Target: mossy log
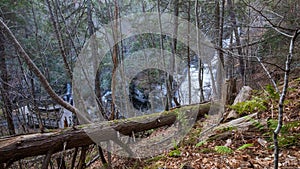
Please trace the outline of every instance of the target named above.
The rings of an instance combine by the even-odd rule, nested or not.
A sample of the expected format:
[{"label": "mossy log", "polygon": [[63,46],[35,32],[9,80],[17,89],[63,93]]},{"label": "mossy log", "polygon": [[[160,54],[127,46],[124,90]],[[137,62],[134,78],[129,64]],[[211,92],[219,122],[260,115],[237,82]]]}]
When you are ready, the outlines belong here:
[{"label": "mossy log", "polygon": [[65,149],[68,149],[90,145],[94,143],[87,133],[97,132],[102,134],[97,141],[105,141],[114,139],[116,136],[116,132],[112,132],[112,129],[124,135],[129,135],[133,132],[140,132],[164,126],[173,124],[178,116],[178,113],[189,113],[187,112],[197,113],[198,118],[209,112],[211,104],[208,101],[207,103],[185,106],[173,109],[169,111],[126,119],[102,122],[99,123],[82,125],[70,128],[43,133],[29,134],[9,137],[0,139],[0,165],[4,163],[8,164],[27,157],[42,155],[46,155],[50,151],[54,153],[62,151],[65,143]]}]

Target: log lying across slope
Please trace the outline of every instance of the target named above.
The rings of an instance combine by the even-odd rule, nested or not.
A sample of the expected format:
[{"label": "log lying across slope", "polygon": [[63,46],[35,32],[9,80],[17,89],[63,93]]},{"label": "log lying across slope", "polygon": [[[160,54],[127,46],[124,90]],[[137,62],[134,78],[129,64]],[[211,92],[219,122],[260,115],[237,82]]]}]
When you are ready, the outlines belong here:
[{"label": "log lying across slope", "polygon": [[53,132],[32,134],[27,135],[23,135],[0,139],[0,163],[6,163],[11,162],[28,157],[40,155],[44,155],[51,150],[51,153],[62,151],[64,143],[66,144],[66,149],[70,149],[72,148],[86,146],[94,143],[90,138],[87,133],[91,133],[95,132],[98,134],[100,133],[104,135],[99,137],[97,140],[101,141],[105,141],[110,140],[115,138],[116,136],[112,129],[118,131],[124,135],[129,135],[133,132],[139,132],[163,126],[170,125],[174,123],[179,112],[184,112],[197,113],[198,117],[202,116],[208,113],[210,109],[210,102],[194,105],[186,106],[161,113],[159,113],[137,117],[129,119],[106,122],[76,126],[74,130],[74,128],[69,128],[62,130],[58,130]]}]

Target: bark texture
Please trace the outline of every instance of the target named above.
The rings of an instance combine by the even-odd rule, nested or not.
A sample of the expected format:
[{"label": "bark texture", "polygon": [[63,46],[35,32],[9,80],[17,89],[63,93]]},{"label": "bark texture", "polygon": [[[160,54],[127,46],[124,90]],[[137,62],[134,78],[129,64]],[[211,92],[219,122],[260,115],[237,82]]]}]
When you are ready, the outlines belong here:
[{"label": "bark texture", "polygon": [[0,139],[0,154],[6,154],[0,156],[0,163],[9,163],[28,157],[43,155],[47,154],[51,148],[51,153],[59,152],[64,150],[64,144],[66,143],[65,149],[87,146],[95,143],[89,136],[94,133],[98,135],[97,141],[105,141],[114,139],[117,137],[113,129],[124,135],[128,135],[139,132],[168,125],[172,125],[176,120],[178,113],[197,113],[198,118],[209,112],[210,108],[210,102],[204,103],[176,108],[169,111],[127,119],[108,121],[92,124],[82,125],[75,128],[69,128],[47,133],[41,133],[17,136]]}]

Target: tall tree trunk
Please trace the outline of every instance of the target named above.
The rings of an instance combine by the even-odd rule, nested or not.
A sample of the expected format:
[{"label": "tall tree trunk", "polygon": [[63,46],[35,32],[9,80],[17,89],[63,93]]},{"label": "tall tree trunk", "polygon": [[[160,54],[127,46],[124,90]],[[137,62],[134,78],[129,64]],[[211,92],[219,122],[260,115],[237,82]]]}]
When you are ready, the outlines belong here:
[{"label": "tall tree trunk", "polygon": [[[188,45],[187,50],[188,66],[188,104],[191,104],[192,100],[191,81],[191,63],[190,50],[189,45],[190,47],[190,37],[188,36]],[[190,7],[191,9],[191,3],[192,2],[188,1],[188,22],[192,21],[191,20]],[[190,24],[188,24],[188,35],[190,34]]]},{"label": "tall tree trunk", "polygon": [[[171,72],[174,73],[175,73],[175,65],[176,59],[177,47],[177,43],[178,25],[179,7],[180,0],[175,0],[173,6],[174,4],[174,16],[176,16],[174,19],[174,26],[173,31],[174,33],[174,37],[172,41],[172,56],[170,61],[172,66],[171,67]],[[167,89],[169,104],[171,108],[172,106],[172,100],[174,100],[174,104],[175,102],[176,106],[179,106],[179,102],[178,102],[176,97],[174,95],[175,91],[173,90],[175,89],[173,81],[174,77],[170,77],[172,76],[169,74],[168,75],[168,80]]]},{"label": "tall tree trunk", "polygon": [[92,18],[93,18],[92,15],[92,4],[91,0],[87,0],[87,14],[88,28],[89,36],[92,36],[94,33],[94,26]]},{"label": "tall tree trunk", "polygon": [[[161,1],[159,0],[157,0],[157,10],[159,22],[160,38],[160,57],[161,57],[163,61],[163,65],[165,66],[166,65],[165,61],[164,48],[164,37],[162,33],[162,29],[161,16],[161,11],[160,7]],[[168,88],[169,80],[168,73],[165,73],[165,84],[167,88],[167,95],[165,103],[165,110],[169,110],[169,109],[171,105],[171,99],[170,94]]]},{"label": "tall tree trunk", "polygon": [[[115,25],[113,25],[113,33],[114,43],[112,57],[113,63],[112,80],[112,96],[111,113],[110,120],[112,120],[116,118],[115,115],[116,115],[115,104],[115,90],[116,82],[115,75],[116,77],[116,72],[118,65],[119,48],[118,44],[116,44],[119,34],[118,28],[119,29],[118,23],[116,20]],[[117,0],[114,0],[114,7],[115,5],[114,12],[114,19],[117,20],[119,15],[119,11],[118,2]]]},{"label": "tall tree trunk", "polygon": [[228,9],[231,22],[236,42],[238,52],[239,70],[241,76],[243,81],[243,84],[245,84],[245,80],[244,75],[245,77],[244,63],[244,59],[242,54],[242,50],[240,37],[238,31],[237,22],[234,10],[234,5],[232,1],[233,0],[227,0]]},{"label": "tall tree trunk", "polygon": [[[67,56],[66,53],[62,36],[60,30],[61,32],[60,27],[58,22],[57,19],[56,21],[57,17],[55,18],[52,7],[49,0],[46,0],[50,15],[50,18],[52,22],[53,27],[55,32],[59,47],[64,63],[65,68],[66,68],[67,74],[71,80],[72,78],[72,71],[67,60]],[[58,15],[57,13],[57,9],[53,9],[55,10],[56,17]]]},{"label": "tall tree trunk", "polygon": [[297,39],[297,38],[300,34],[300,29],[299,29],[297,30],[296,30],[290,41],[289,49],[289,53],[287,56],[285,66],[284,82],[282,91],[281,92],[278,107],[278,123],[276,128],[273,132],[274,148],[274,169],[278,169],[279,156],[279,152],[278,137],[279,134],[283,125],[283,119],[284,107],[284,103],[288,88],[290,71],[291,71],[291,65],[294,53],[295,43]]},{"label": "tall tree trunk", "polygon": [[199,26],[199,22],[198,18],[199,14],[199,5],[198,0],[196,0],[195,3],[195,15],[196,29],[197,33],[196,31],[197,37],[197,47],[198,59],[198,63],[199,67],[198,74],[199,87],[200,93],[200,102],[204,101],[204,97],[203,82],[203,65],[202,60],[200,55],[201,53],[200,46],[200,42],[199,35],[200,37]]},{"label": "tall tree trunk", "polygon": [[216,76],[217,93],[216,93],[219,99],[221,99],[223,79],[223,69],[225,65],[224,62],[224,56],[222,51],[223,45],[223,34],[224,28],[223,30],[224,22],[224,12],[225,0],[221,0],[221,5],[219,1],[220,0],[216,0],[215,14],[216,24],[215,26],[216,32],[215,36],[216,34],[217,40],[216,38],[216,43],[219,49],[218,51],[219,61],[220,63],[217,68],[218,69],[217,72],[218,72]]},{"label": "tall tree trunk", "polygon": [[4,108],[4,112],[8,126],[9,133],[10,135],[14,135],[15,134],[15,130],[13,121],[12,106],[9,96],[9,86],[8,84],[9,80],[8,76],[6,60],[5,47],[5,42],[6,44],[5,38],[2,32],[0,32],[0,62],[1,80],[2,88],[1,86],[1,91],[3,102]]},{"label": "tall tree trunk", "polygon": [[[96,73],[95,82],[95,92],[98,105],[100,111],[104,119],[106,120],[108,119],[106,116],[105,110],[104,110],[101,98],[101,93],[100,84],[101,86],[100,79],[100,69],[98,68]],[[95,30],[95,29],[92,18],[93,18],[92,11],[92,2],[91,0],[87,0],[87,7],[88,21],[88,25],[89,35],[90,37],[94,34]],[[99,155],[101,158],[102,163],[105,164],[107,163],[104,157],[104,154],[102,149],[99,145]],[[80,159],[83,155],[83,150],[85,150],[85,147],[82,147]],[[85,158],[84,159],[85,161]],[[80,162],[81,164],[81,161]]]},{"label": "tall tree trunk", "polygon": [[223,47],[223,36],[224,28],[223,30],[224,24],[224,12],[225,14],[224,8],[225,4],[225,0],[221,0],[221,7],[218,8],[221,8],[221,11],[219,15],[219,26],[218,30],[219,34],[218,32],[219,36],[218,41],[218,47],[221,49],[218,51],[219,53],[219,58],[221,63],[223,67],[225,66],[224,63],[224,58],[222,50],[221,50]]},{"label": "tall tree trunk", "polygon": [[[42,133],[44,132],[44,127],[43,125],[41,116],[40,111],[38,107],[38,105],[36,99],[37,99],[36,96],[35,89],[35,85],[33,75],[31,72],[31,80],[30,78],[31,86],[31,91],[33,107],[34,112],[37,117],[39,128]],[[35,128],[35,123],[33,119],[33,125]]]},{"label": "tall tree trunk", "polygon": [[[101,113],[104,119],[106,120],[108,119],[105,113],[105,112],[101,98],[102,98],[101,93],[101,80],[100,82],[101,74],[100,69],[98,68],[96,73],[95,82],[95,93],[98,106]],[[92,4],[91,0],[87,0],[87,15],[88,29],[89,37],[90,37],[94,34],[95,30],[94,24],[93,21],[92,8]],[[94,52],[94,50],[92,51]],[[94,55],[96,54],[92,54]]]},{"label": "tall tree trunk", "polygon": [[214,33],[213,35],[214,39],[214,43],[217,45],[219,45],[219,40],[221,39],[219,39],[220,23],[220,4],[219,0],[215,0],[214,16],[214,23],[213,21],[214,29]]},{"label": "tall tree trunk", "polygon": [[[37,10],[34,7],[33,2],[30,2],[32,7],[31,6],[31,10],[33,17],[34,24],[35,30],[35,39],[37,46],[38,49],[42,49],[42,46],[40,45],[39,36],[39,28],[35,10]],[[47,57],[43,54],[42,56],[39,51],[36,51],[37,58],[38,57],[42,57],[41,63],[43,68],[44,74],[47,80],[51,79],[50,78],[50,76],[47,63]],[[29,32],[28,30],[27,32]]]}]

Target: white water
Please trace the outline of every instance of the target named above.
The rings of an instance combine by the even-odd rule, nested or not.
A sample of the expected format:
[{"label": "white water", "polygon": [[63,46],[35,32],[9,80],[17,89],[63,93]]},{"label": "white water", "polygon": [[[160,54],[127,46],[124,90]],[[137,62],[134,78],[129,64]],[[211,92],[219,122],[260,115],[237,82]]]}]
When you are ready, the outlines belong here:
[{"label": "white water", "polygon": [[[200,96],[201,96],[199,84],[199,79],[198,77],[199,71],[196,67],[192,65],[190,69],[191,83],[191,103],[189,103],[189,96],[188,73],[186,73],[184,80],[181,85],[179,89],[179,94],[180,104],[184,105],[196,103],[200,103]],[[204,72],[203,85],[204,83],[204,99],[207,100],[210,98],[211,94],[211,80],[209,72],[205,69]]]}]

